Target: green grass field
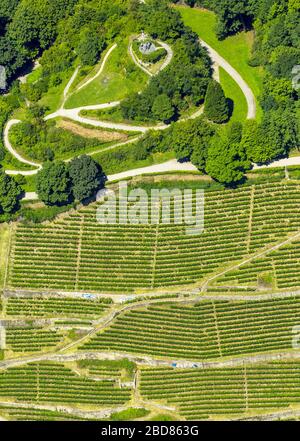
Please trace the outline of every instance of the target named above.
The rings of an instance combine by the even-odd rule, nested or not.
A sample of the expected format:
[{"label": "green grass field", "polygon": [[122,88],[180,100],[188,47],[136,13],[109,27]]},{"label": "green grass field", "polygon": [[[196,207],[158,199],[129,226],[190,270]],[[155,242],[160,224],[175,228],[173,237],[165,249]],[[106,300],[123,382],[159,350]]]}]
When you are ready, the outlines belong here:
[{"label": "green grass field", "polygon": [[[260,90],[262,82],[262,72],[261,68],[250,67],[248,63],[250,56],[254,37],[252,32],[242,32],[236,35],[229,37],[222,41],[219,41],[215,33],[216,17],[214,13],[210,11],[199,9],[195,9],[183,6],[176,6],[177,10],[181,13],[184,23],[192,28],[199,36],[203,40],[212,47],[236,69],[251,88],[257,99],[260,94]],[[258,105],[258,118],[261,114],[261,110]],[[233,96],[237,96],[234,90],[232,92]]]},{"label": "green grass field", "polygon": [[230,99],[233,103],[233,112],[231,117],[231,121],[239,121],[241,122],[245,120],[247,116],[247,104],[246,99],[242,91],[237,84],[226,71],[222,68],[220,68],[220,81],[224,91],[226,97]]},{"label": "green grass field", "polygon": [[40,106],[45,106],[47,109],[46,114],[50,114],[58,109],[62,103],[63,97],[63,92],[72,75],[75,68],[71,69],[73,70],[68,70],[68,71],[64,73],[64,78],[61,84],[54,86],[50,87],[48,91],[45,95],[43,95],[39,102]]},{"label": "green grass field", "polygon": [[148,79],[147,75],[134,65],[129,56],[127,50],[127,42],[119,43],[117,48],[112,53],[108,59],[104,69],[100,76],[98,77],[86,87],[71,95],[67,101],[65,107],[68,108],[73,108],[88,105],[92,105],[124,99],[130,92],[137,92],[143,89]]}]

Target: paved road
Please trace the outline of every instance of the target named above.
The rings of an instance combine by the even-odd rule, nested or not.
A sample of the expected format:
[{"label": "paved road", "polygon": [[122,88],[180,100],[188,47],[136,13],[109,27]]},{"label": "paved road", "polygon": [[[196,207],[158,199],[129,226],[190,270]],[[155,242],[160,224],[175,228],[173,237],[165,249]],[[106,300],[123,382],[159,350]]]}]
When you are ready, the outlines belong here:
[{"label": "paved road", "polygon": [[204,41],[200,39],[201,45],[207,49],[210,56],[214,63],[223,68],[236,82],[239,86],[243,92],[245,96],[247,101],[248,109],[247,119],[254,119],[256,116],[256,102],[255,97],[251,89],[238,72],[222,57],[210,46]]},{"label": "paved road", "polygon": [[80,68],[80,66],[78,66],[75,70],[69,81],[66,86],[63,93],[63,102],[61,107],[63,107],[68,97],[69,91],[77,75]]},{"label": "paved road", "polygon": [[80,123],[87,124],[92,126],[97,127],[113,130],[125,131],[130,132],[138,132],[145,133],[151,129],[162,130],[169,126],[163,125],[153,126],[151,127],[147,126],[129,125],[131,124],[108,122],[110,121],[102,121],[86,117],[81,116],[80,112],[84,110],[97,110],[111,108],[119,104],[119,102],[112,102],[110,103],[104,103],[100,105],[90,106],[85,106],[72,109],[61,109],[47,116],[44,120],[49,120],[58,117],[65,117]]},{"label": "paved road", "polygon": [[[107,176],[107,181],[110,182],[116,181],[146,174],[153,174],[166,172],[187,171],[197,171],[198,169],[190,162],[179,163],[176,159],[173,159],[163,163],[145,167],[141,168],[134,169],[119,173],[110,175]],[[36,193],[31,192],[25,194],[25,199],[36,199],[38,198]],[[112,145],[108,149],[114,148]],[[126,141],[127,144],[132,141]],[[34,173],[38,173],[35,170]],[[17,174],[19,172],[14,172]]]},{"label": "paved road", "polygon": [[156,367],[166,367],[175,364],[177,369],[187,369],[196,368],[201,369],[234,367],[235,366],[242,366],[246,364],[263,363],[289,359],[300,360],[300,351],[283,351],[275,353],[264,353],[240,357],[233,357],[222,360],[214,361],[200,361],[197,359],[192,360],[165,358],[156,358],[152,356],[136,355],[124,351],[120,352],[106,351],[108,352],[91,351],[87,352],[83,351],[78,352],[65,354],[56,353],[42,354],[5,360],[0,362],[0,369],[5,369],[30,363],[43,361],[70,362],[86,359],[93,360],[120,360],[125,358],[141,365]]},{"label": "paved road", "polygon": [[25,403],[6,401],[2,401],[4,402],[0,402],[1,407],[21,409],[33,409],[49,411],[60,412],[74,416],[80,419],[101,419],[110,417],[111,413],[115,412],[119,412],[126,409],[126,406],[111,408],[106,408],[99,410],[95,411],[87,410],[82,410],[75,407],[58,405],[57,406],[49,404],[38,404],[30,402],[31,403]]}]

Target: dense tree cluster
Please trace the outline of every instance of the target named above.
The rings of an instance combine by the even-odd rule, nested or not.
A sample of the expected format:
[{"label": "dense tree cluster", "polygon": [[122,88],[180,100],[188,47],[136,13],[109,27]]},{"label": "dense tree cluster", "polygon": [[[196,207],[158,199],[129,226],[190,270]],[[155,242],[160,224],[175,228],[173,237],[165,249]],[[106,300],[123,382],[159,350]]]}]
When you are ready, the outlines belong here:
[{"label": "dense tree cluster", "polygon": [[[10,87],[10,96],[0,97],[0,132],[11,113],[25,97],[31,102],[24,122],[15,126],[11,132],[13,144],[19,145],[26,155],[40,161],[54,161],[56,152],[61,156],[69,152],[77,155],[96,140],[86,140],[43,121],[45,108],[37,104],[50,87],[58,85],[66,79],[75,62],[90,66],[96,63],[105,47],[115,40],[143,30],[155,38],[167,41],[175,53],[170,65],[158,75],[151,78],[146,88],[140,93],[130,95],[121,105],[123,117],[130,120],[145,121],[163,121],[171,125],[166,131],[148,133],[134,145],[106,153],[107,158],[124,164],[149,158],[153,153],[174,150],[179,159],[190,158],[198,168],[224,184],[239,183],[251,162],[264,163],[286,154],[292,149],[299,146],[299,126],[300,116],[299,91],[292,85],[293,67],[300,64],[300,0],[185,0],[189,6],[199,5],[214,10],[218,17],[216,33],[221,39],[243,30],[254,29],[256,36],[249,64],[264,67],[263,87],[260,98],[263,115],[259,121],[248,121],[243,125],[229,124],[228,129],[211,124],[227,122],[230,116],[227,102],[220,85],[211,80],[211,62],[205,49],[199,45],[197,35],[184,25],[179,13],[168,5],[168,0],[148,0],[144,3],[137,0],[2,0],[0,6],[0,60],[7,68],[10,81],[31,61],[38,57],[42,67],[36,81]],[[97,167],[93,161],[82,158],[67,166],[58,162],[47,163],[45,173],[40,174],[40,191],[46,203],[62,204],[73,198],[80,200],[88,198],[98,184]],[[204,117],[182,123],[174,123],[185,110],[206,100]],[[0,161],[7,160],[5,152],[0,139]],[[9,181],[5,178],[1,184],[10,189]]]},{"label": "dense tree cluster", "polygon": [[90,157],[86,155],[75,158],[69,163],[65,163],[61,161],[46,162],[38,174],[36,187],[39,198],[47,205],[63,205],[67,204],[72,200],[83,201],[94,196],[97,190],[103,187],[105,180],[101,167]]},{"label": "dense tree cluster", "polygon": [[18,206],[19,199],[22,193],[22,190],[18,183],[16,179],[8,175],[2,170],[0,170],[0,218],[6,215],[8,215],[14,212]]},{"label": "dense tree cluster", "polygon": [[19,149],[28,157],[36,161],[41,162],[57,158],[75,155],[83,151],[88,148],[99,146],[99,139],[95,138],[86,138],[63,128],[58,126],[54,121],[45,122],[43,118],[45,108],[36,104],[30,106],[26,112],[25,120],[17,125],[13,126],[10,132],[10,138],[13,145],[19,146]]},{"label": "dense tree cluster", "polygon": [[4,147],[3,142],[2,132],[4,128],[5,124],[8,119],[10,114],[19,106],[19,90],[16,84],[12,89],[10,94],[6,96],[0,96],[0,162],[4,161],[7,155],[7,153]]},{"label": "dense tree cluster", "polygon": [[[111,40],[123,30],[127,21],[129,27],[132,15],[130,7],[132,0],[101,0],[97,1],[77,0],[1,0],[0,9],[0,63],[6,67],[8,77],[12,78],[24,68],[28,62],[33,60],[50,48],[50,52],[43,61],[45,68],[44,76],[48,82],[58,81],[59,74],[69,66],[77,52],[82,63],[92,65],[97,61],[107,42]],[[53,78],[49,78],[49,73],[56,74]]]},{"label": "dense tree cluster", "polygon": [[169,122],[177,119],[179,114],[193,104],[196,105],[203,101],[211,73],[211,63],[207,53],[198,43],[198,36],[183,24],[180,14],[168,6],[167,2],[159,0],[151,0],[139,6],[138,15],[139,22],[145,31],[153,37],[168,41],[174,50],[174,58],[170,65],[159,74],[151,79],[148,86],[142,93],[129,96],[121,105],[123,115],[125,119],[146,120],[161,120]]},{"label": "dense tree cluster", "polygon": [[205,101],[205,114],[208,119],[216,123],[224,123],[228,121],[229,117],[229,106],[223,90],[220,84],[214,80],[209,82],[206,94]]},{"label": "dense tree cluster", "polygon": [[220,39],[242,30],[255,29],[255,40],[251,57],[249,63],[254,66],[264,66],[263,86],[260,98],[260,104],[263,109],[264,113],[261,123],[247,122],[244,131],[242,145],[245,149],[248,159],[255,162],[266,162],[286,154],[292,149],[299,146],[299,129],[300,113],[299,94],[300,88],[293,86],[292,80],[296,78],[297,73],[296,66],[300,64],[300,5],[299,0],[192,0],[185,2],[192,6],[197,5],[211,9],[216,12],[218,19],[216,31]]}]

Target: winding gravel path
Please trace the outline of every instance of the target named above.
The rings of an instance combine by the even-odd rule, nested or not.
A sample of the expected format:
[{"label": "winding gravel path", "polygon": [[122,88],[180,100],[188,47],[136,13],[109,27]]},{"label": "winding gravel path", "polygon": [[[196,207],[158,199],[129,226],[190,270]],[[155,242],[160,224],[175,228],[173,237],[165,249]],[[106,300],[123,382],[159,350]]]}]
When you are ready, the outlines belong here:
[{"label": "winding gravel path", "polygon": [[116,42],[107,52],[104,57],[101,65],[100,68],[96,74],[92,77],[77,87],[76,92],[80,90],[88,85],[101,75],[101,74],[103,71],[106,63],[109,57],[113,51],[117,46]]},{"label": "winding gravel path", "polygon": [[134,63],[148,75],[151,77],[158,75],[158,73],[165,69],[170,63],[172,61],[174,54],[173,49],[167,44],[161,41],[157,40],[157,42],[160,46],[166,50],[167,54],[167,55],[163,63],[160,68],[156,73],[152,73],[145,65],[145,64],[141,62],[135,54],[133,50],[132,43],[129,44],[129,53]]},{"label": "winding gravel path", "polygon": [[[101,121],[81,116],[80,113],[84,110],[98,110],[111,108],[120,105],[119,101],[104,103],[96,105],[84,106],[72,109],[66,109],[63,107],[69,92],[71,86],[75,79],[79,69],[79,66],[73,74],[64,91],[64,100],[61,108],[45,117],[45,121],[58,117],[65,117],[80,123],[91,125],[91,126],[114,130],[139,132],[141,135],[150,130],[165,130],[168,126],[164,124],[153,126],[143,126]],[[238,84],[246,97],[248,106],[248,118],[255,118],[256,114],[256,105],[255,98],[252,91],[237,71],[232,66],[204,41],[200,40],[201,45],[207,49],[212,60],[215,64],[225,69],[228,73]],[[108,181],[114,181],[120,179],[124,179],[149,173],[158,173],[174,171],[194,171],[198,169],[191,163],[180,163],[175,160],[171,160],[164,163],[142,168],[135,169],[113,175],[108,176]],[[8,151],[21,162],[35,167],[35,169],[26,171],[14,170],[6,170],[7,174],[14,175],[21,174],[25,176],[35,175],[42,166],[24,158],[16,152],[9,141],[9,131],[12,126],[19,123],[19,120],[12,119],[6,124],[4,132],[4,144]],[[300,156],[278,160],[263,166],[254,165],[254,169],[278,167],[283,167],[293,165],[300,165]],[[81,89],[86,86],[98,76],[103,71],[106,62],[109,56],[116,47],[116,44],[109,49],[104,58],[101,67],[95,76],[80,86]],[[193,115],[181,120],[184,121],[198,117],[203,113],[203,107],[197,110]],[[173,50],[166,44],[166,49],[168,52],[168,64],[173,56]],[[33,192],[24,197],[34,199],[37,197]],[[122,144],[118,143],[109,147],[110,150]],[[164,43],[160,42],[164,47]]]},{"label": "winding gravel path", "polygon": [[145,167],[134,169],[119,173],[110,175],[107,176],[109,182],[116,181],[146,174],[151,174],[167,172],[174,171],[198,171],[197,167],[196,167],[190,162],[180,162],[175,159],[173,159],[163,163]]},{"label": "winding gravel path", "polygon": [[222,67],[235,81],[239,86],[244,94],[247,101],[248,109],[247,119],[255,119],[256,115],[256,102],[255,97],[251,89],[245,81],[237,71],[221,56],[210,46],[204,41],[200,39],[200,44],[207,49],[211,59],[217,65]]},{"label": "winding gravel path", "polygon": [[[17,159],[21,162],[28,165],[39,168],[40,170],[41,166],[40,164],[39,164],[26,159],[19,154],[12,146],[9,139],[9,132],[11,128],[15,125],[20,123],[21,121],[16,119],[12,119],[7,122],[7,123],[4,129],[4,144],[7,150]],[[26,174],[33,174],[37,173],[38,170],[35,170],[31,171],[27,171]]]},{"label": "winding gravel path", "polygon": [[283,351],[275,353],[265,353],[254,355],[239,357],[229,357],[223,360],[215,361],[206,361],[178,359],[165,357],[157,358],[150,356],[140,355],[136,355],[126,352],[116,352],[112,351],[102,352],[95,351],[91,352],[82,351],[68,354],[53,353],[10,359],[0,362],[0,369],[5,369],[30,363],[43,361],[70,362],[81,360],[120,360],[125,358],[140,365],[159,367],[164,367],[176,364],[176,368],[181,369],[186,369],[197,368],[201,369],[234,367],[241,366],[248,364],[266,363],[281,360],[286,360],[290,359],[295,360],[300,360],[300,351]]}]

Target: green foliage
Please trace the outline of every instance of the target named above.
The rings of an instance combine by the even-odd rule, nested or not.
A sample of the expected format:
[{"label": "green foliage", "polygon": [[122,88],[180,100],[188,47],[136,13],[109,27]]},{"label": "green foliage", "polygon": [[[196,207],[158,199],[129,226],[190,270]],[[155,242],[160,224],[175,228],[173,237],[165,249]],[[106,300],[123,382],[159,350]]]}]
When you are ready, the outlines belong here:
[{"label": "green foliage", "polygon": [[240,143],[242,139],[243,125],[239,122],[233,122],[229,124],[227,128],[227,136],[230,143]]},{"label": "green foliage", "polygon": [[[250,29],[257,10],[259,1],[253,0],[235,0],[234,2],[231,0],[188,0],[186,3],[190,6],[198,5],[213,10],[217,15],[218,19],[216,28],[216,32],[219,38],[223,39],[229,35],[231,35],[243,30],[248,30]],[[173,0],[175,4],[179,0]],[[261,4],[265,2],[265,0],[261,0]]]},{"label": "green foliage", "polygon": [[150,412],[149,410],[142,408],[128,408],[124,410],[119,412],[115,412],[111,414],[110,419],[110,420],[115,421],[126,421],[133,420],[147,416]]},{"label": "green foliage", "polygon": [[252,161],[258,163],[264,163],[284,155],[288,154],[289,151],[297,146],[299,142],[298,135],[299,137],[295,114],[288,109],[286,110],[273,110],[265,114],[261,125],[254,121],[247,121],[244,128],[242,141],[242,145],[246,152],[248,158]]},{"label": "green foliage", "polygon": [[198,37],[188,28],[184,26],[179,13],[171,8],[164,2],[155,0],[142,5],[140,19],[143,23],[144,29],[154,37],[171,40],[171,45],[174,51],[174,57],[170,65],[156,76],[151,78],[147,88],[142,93],[133,94],[121,103],[122,116],[126,119],[141,121],[149,121],[165,117],[165,115],[160,115],[155,100],[163,94],[165,106],[168,108],[167,115],[171,115],[171,111],[170,106],[167,102],[165,95],[168,97],[174,110],[173,116],[177,116],[183,111],[189,108],[191,104],[197,105],[204,100],[209,77],[211,73],[210,64],[211,63],[207,53],[198,43]]},{"label": "green foliage", "polygon": [[229,117],[229,107],[225,95],[221,86],[217,81],[213,80],[209,82],[205,98],[205,114],[208,119],[216,123],[223,123],[227,121]]},{"label": "green foliage", "polygon": [[0,170],[0,214],[8,214],[13,213],[18,207],[19,200],[22,193],[22,189],[21,188],[13,177],[7,175],[4,171]]},{"label": "green foliage", "polygon": [[104,184],[104,179],[101,168],[97,162],[89,156],[83,154],[82,156],[75,158],[69,163],[68,168],[69,173],[72,183],[72,189],[74,197],[77,201],[82,201],[95,195],[96,191],[101,188]]},{"label": "green foliage", "polygon": [[25,206],[21,208],[20,213],[20,217],[26,222],[36,223],[40,223],[53,220],[56,216],[60,214],[68,211],[75,207],[74,203],[62,206],[48,206],[40,208],[33,207],[29,207]]},{"label": "green foliage", "polygon": [[8,120],[10,115],[13,111],[15,109],[19,106],[18,92],[18,88],[14,87],[12,90],[11,94],[8,96],[0,96],[0,161],[4,160],[6,156],[6,150],[4,149],[3,140],[3,132],[6,121]]},{"label": "green foliage", "polygon": [[161,94],[156,97],[153,103],[152,109],[152,113],[157,120],[161,120],[165,122],[167,122],[171,120],[174,116],[175,111],[171,101],[167,94]]},{"label": "green foliage", "polygon": [[159,38],[163,40],[169,39],[174,40],[179,37],[183,29],[183,25],[181,21],[179,13],[169,8],[166,1],[158,0],[151,0],[141,7],[143,11],[141,19],[143,28],[154,38]]},{"label": "green foliage", "polygon": [[59,74],[57,73],[63,72],[67,70],[71,67],[75,57],[73,52],[71,48],[67,43],[63,42],[62,43],[54,42],[56,43],[44,52],[40,60],[40,63],[43,69],[43,74],[46,75]]},{"label": "green foliage", "polygon": [[173,419],[170,415],[166,414],[157,414],[153,416],[154,417],[149,420],[151,421],[174,421],[174,417]]},{"label": "green foliage", "polygon": [[25,63],[37,56],[41,50],[46,49],[55,39],[57,35],[57,26],[59,21],[67,15],[71,13],[77,0],[20,0],[13,12],[10,22],[7,27],[7,32],[0,43],[0,59],[5,61],[3,63],[7,68],[7,72],[9,76],[14,74],[17,70],[23,67]]},{"label": "green foliage", "polygon": [[208,149],[206,165],[205,171],[212,177],[223,184],[228,185],[240,182],[244,177],[244,173],[246,169],[250,168],[249,162],[245,160],[245,155],[239,144],[231,144],[227,141],[217,136],[211,140],[211,143]]},{"label": "green foliage", "polygon": [[43,168],[39,171],[37,175],[36,188],[39,198],[47,205],[62,205],[66,204],[69,200],[71,193],[71,187],[70,178],[68,173],[67,166],[62,162],[48,162],[43,165]]},{"label": "green foliage", "polygon": [[81,36],[80,40],[77,47],[77,53],[82,64],[92,66],[97,63],[103,50],[105,47],[105,41],[103,37],[99,35],[95,29],[87,28],[89,29],[85,29]]},{"label": "green foliage", "polygon": [[177,159],[191,158],[192,162],[200,169],[204,169],[209,141],[214,132],[213,128],[202,118],[196,118],[198,119],[191,120],[178,124],[173,125],[170,138],[168,141],[173,148],[175,152]]},{"label": "green foliage", "polygon": [[85,138],[55,125],[55,122],[50,121],[46,123],[40,118],[44,110],[40,107],[35,105],[28,109],[27,114],[27,120],[14,126],[10,132],[10,138],[13,145],[18,146],[19,151],[22,151],[24,155],[34,160],[41,161],[72,157],[72,154],[77,154],[83,152],[89,148],[95,148],[100,146],[102,142],[95,138]]}]

